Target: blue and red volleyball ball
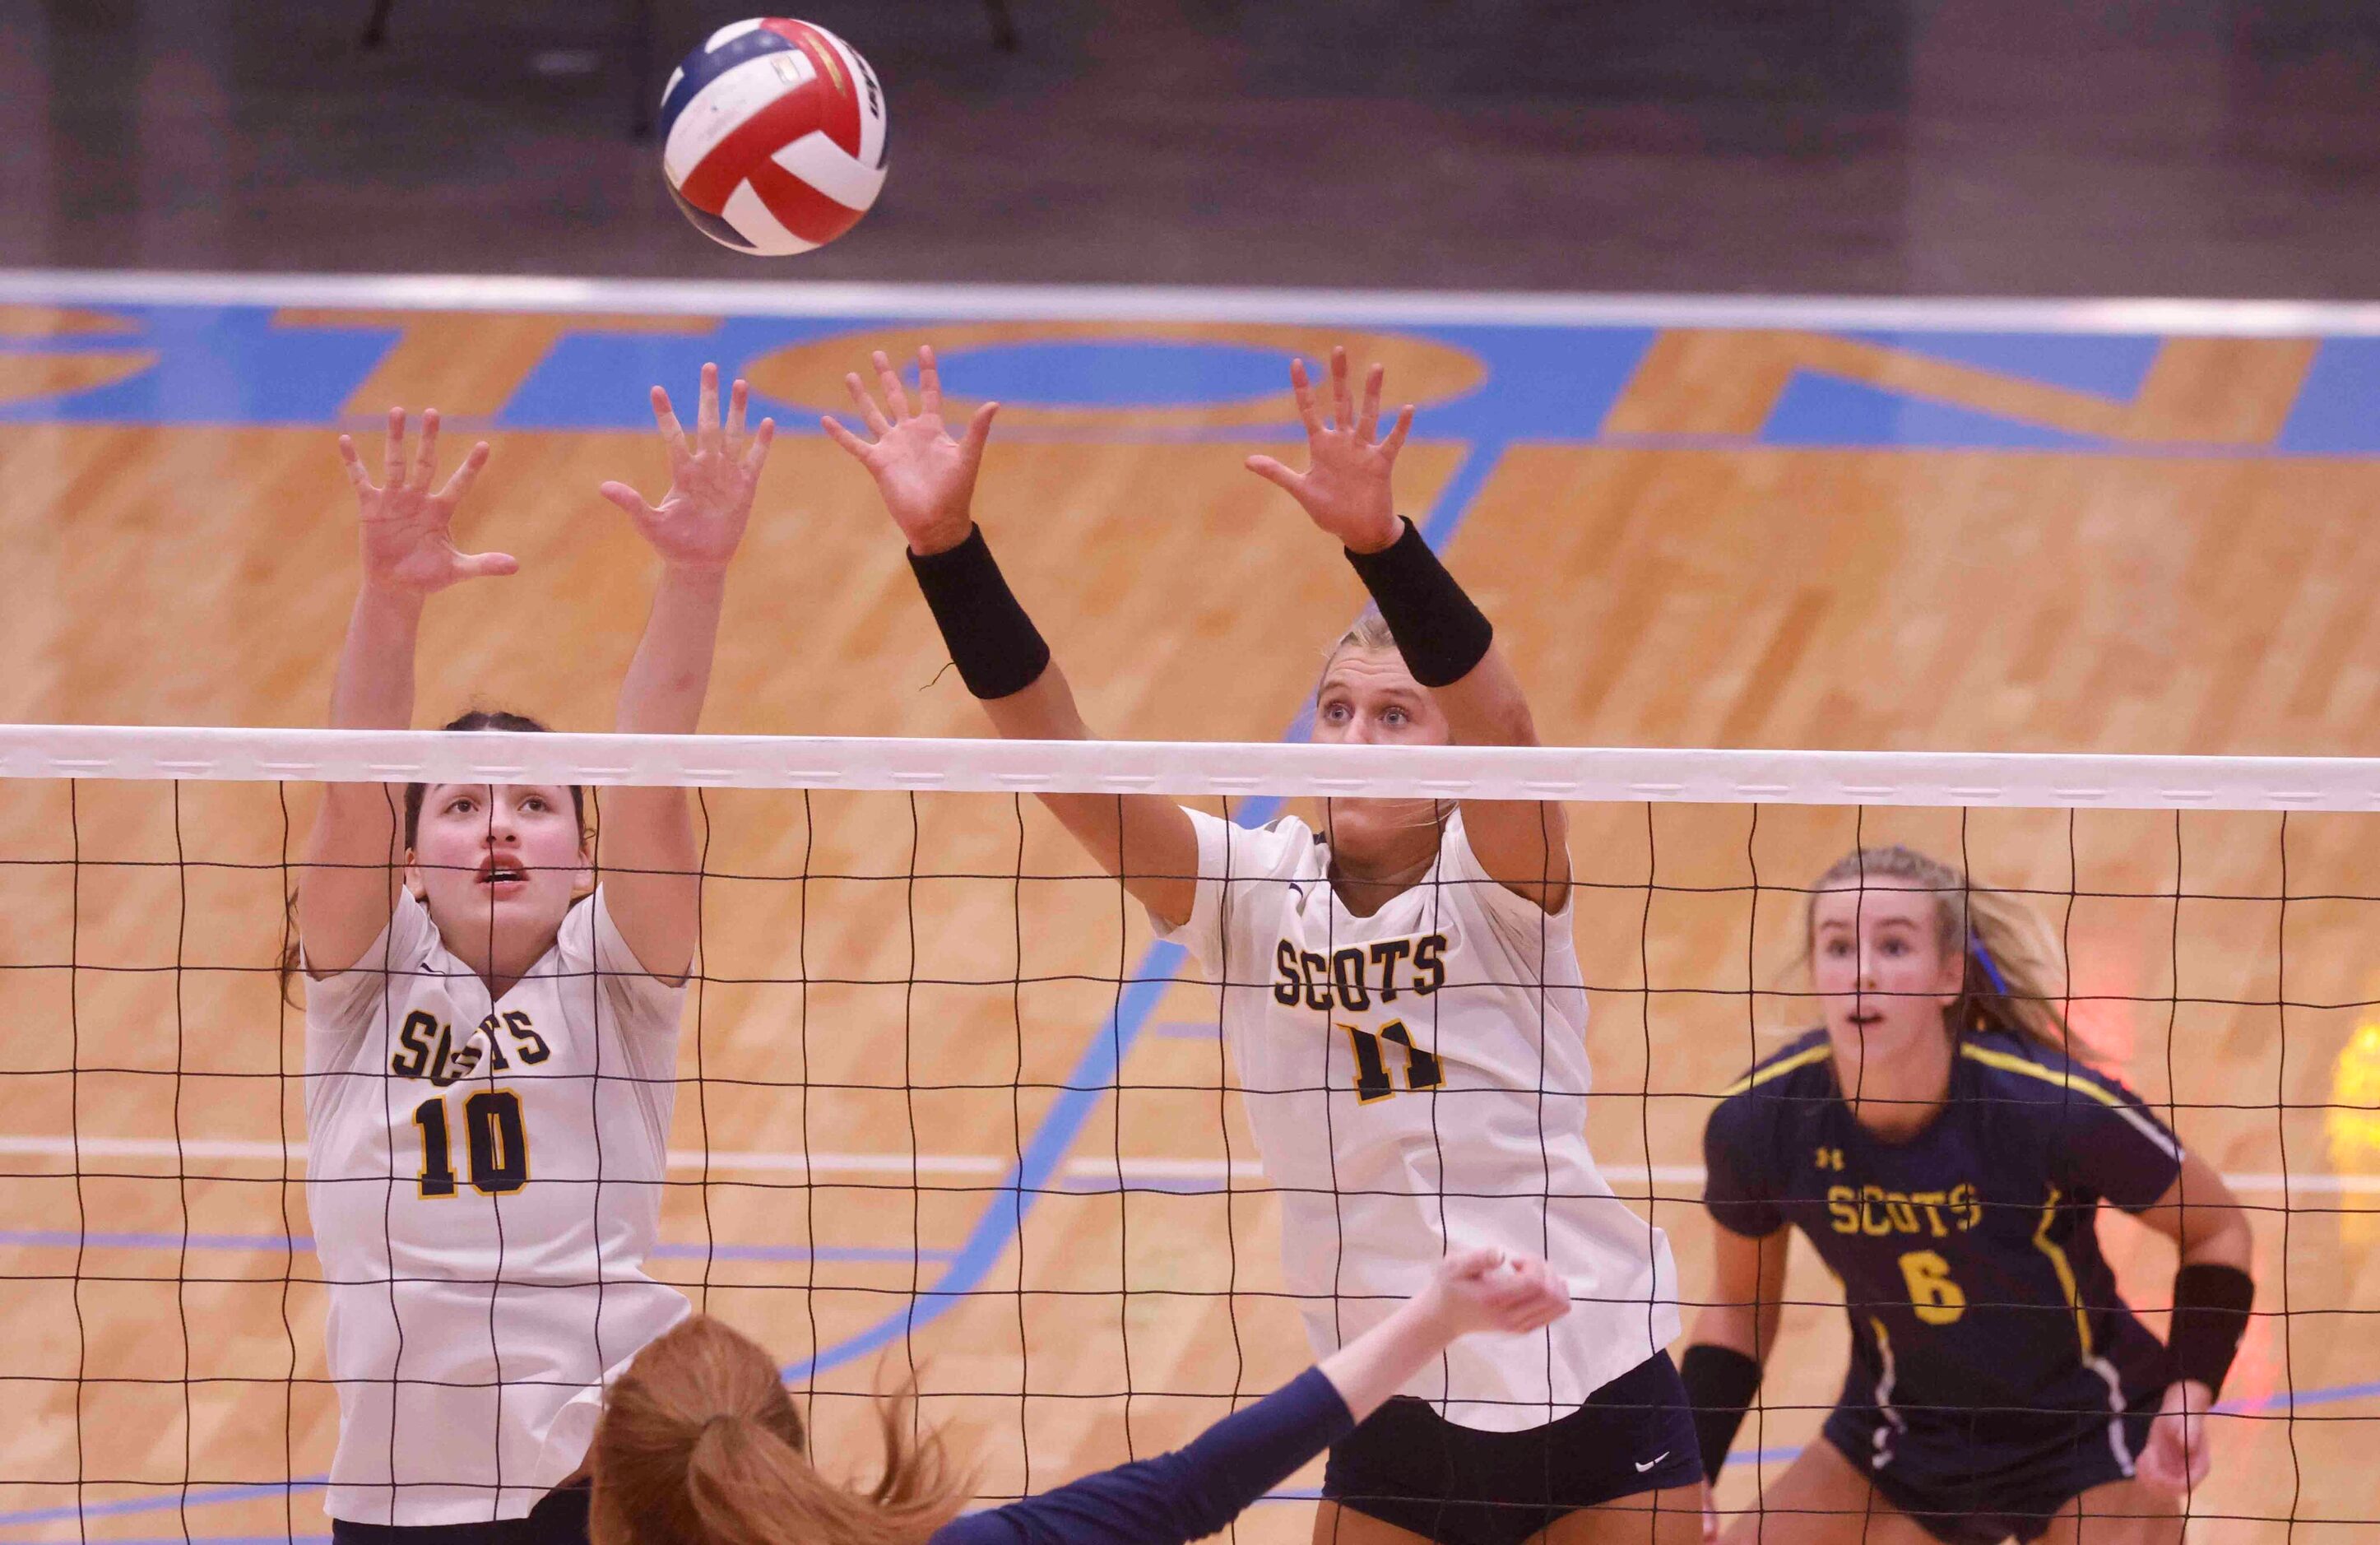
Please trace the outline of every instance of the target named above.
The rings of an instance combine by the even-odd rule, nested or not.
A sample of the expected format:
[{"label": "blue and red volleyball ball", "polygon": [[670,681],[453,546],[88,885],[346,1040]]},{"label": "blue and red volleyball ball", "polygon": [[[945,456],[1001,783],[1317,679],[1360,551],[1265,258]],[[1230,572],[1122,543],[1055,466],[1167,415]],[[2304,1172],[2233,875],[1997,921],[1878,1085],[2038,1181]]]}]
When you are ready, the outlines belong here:
[{"label": "blue and red volleyball ball", "polygon": [[814,249],[849,231],[873,204],[884,182],[887,125],[883,91],[872,69],[853,47],[827,30],[800,20],[766,17],[733,23],[715,31],[686,55],[665,86],[660,117],[665,177],[677,204],[699,231],[723,245],[755,255],[786,255]]}]

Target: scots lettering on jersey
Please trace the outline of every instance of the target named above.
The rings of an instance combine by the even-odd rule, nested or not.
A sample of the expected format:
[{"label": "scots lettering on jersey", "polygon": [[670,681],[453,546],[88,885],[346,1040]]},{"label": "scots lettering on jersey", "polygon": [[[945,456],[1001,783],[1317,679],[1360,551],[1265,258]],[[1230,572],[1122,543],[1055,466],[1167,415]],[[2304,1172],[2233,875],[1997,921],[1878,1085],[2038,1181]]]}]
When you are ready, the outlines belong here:
[{"label": "scots lettering on jersey", "polygon": [[[435,1087],[443,1089],[472,1074],[479,1066],[484,1044],[492,1075],[511,1071],[514,1056],[523,1064],[533,1065],[548,1060],[552,1049],[535,1028],[529,1014],[518,1009],[489,1014],[480,1025],[485,1040],[455,1045],[452,1028],[426,1010],[417,1009],[408,1014],[398,1030],[396,1049],[390,1061],[390,1073],[398,1078],[425,1078]],[[512,1040],[512,1055],[506,1055],[504,1039]]]},{"label": "scots lettering on jersey", "polygon": [[1983,1210],[1973,1184],[1962,1183],[1949,1189],[1904,1192],[1874,1185],[1828,1186],[1826,1195],[1832,1230],[1838,1234],[1884,1237],[1898,1235],[1921,1235],[1937,1239],[1970,1231],[1982,1223]]},{"label": "scots lettering on jersey", "polygon": [[1447,938],[1441,932],[1377,941],[1366,945],[1342,947],[1329,955],[1300,948],[1294,940],[1281,939],[1276,949],[1277,979],[1272,989],[1273,1001],[1284,1006],[1304,1006],[1320,1012],[1366,1012],[1377,1005],[1393,1004],[1404,995],[1427,996],[1444,987]]}]

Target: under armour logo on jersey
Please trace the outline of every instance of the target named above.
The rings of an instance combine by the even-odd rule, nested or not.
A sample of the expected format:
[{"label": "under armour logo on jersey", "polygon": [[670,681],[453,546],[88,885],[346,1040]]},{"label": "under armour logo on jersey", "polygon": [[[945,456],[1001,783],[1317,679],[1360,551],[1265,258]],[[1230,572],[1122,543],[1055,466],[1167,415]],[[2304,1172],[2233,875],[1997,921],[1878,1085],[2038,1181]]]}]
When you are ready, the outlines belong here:
[{"label": "under armour logo on jersey", "polygon": [[1814,1162],[1816,1168],[1840,1173],[1844,1169],[1844,1158],[1841,1149],[1834,1147],[1821,1146],[1816,1149]]}]

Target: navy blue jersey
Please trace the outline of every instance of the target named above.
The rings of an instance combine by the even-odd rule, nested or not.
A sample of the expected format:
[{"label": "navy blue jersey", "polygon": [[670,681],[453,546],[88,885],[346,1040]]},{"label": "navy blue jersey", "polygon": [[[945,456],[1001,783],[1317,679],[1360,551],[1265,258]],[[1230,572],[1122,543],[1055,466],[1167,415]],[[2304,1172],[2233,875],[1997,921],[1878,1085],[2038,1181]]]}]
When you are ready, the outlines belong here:
[{"label": "navy blue jersey", "polygon": [[1706,1126],[1706,1206],[1719,1225],[1751,1237],[1799,1226],[1843,1285],[1854,1351],[1844,1403],[1880,1411],[1878,1464],[1889,1433],[1946,1417],[1971,1442],[2028,1429],[2022,1413],[2107,1412],[2131,1392],[2161,1382],[2162,1348],[2122,1302],[2095,1235],[2095,1210],[2102,1199],[2136,1213],[2163,1197],[2179,1174],[2182,1150],[2171,1132],[2127,1089],[2101,1073],[2011,1035],[1975,1032],[1961,1039],[1946,1107],[1927,1128],[1902,1143],[1885,1142],[1863,1128],[1840,1093],[1826,1032],[1813,1031],[1763,1062],[1723,1096]]}]

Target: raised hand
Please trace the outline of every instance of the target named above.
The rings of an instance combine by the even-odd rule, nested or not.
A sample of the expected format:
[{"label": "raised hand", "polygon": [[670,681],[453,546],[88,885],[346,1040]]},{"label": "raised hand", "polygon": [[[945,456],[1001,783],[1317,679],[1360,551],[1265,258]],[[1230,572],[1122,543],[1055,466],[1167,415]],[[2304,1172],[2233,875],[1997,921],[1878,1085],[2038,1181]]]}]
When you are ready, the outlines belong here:
[{"label": "raised hand", "polygon": [[451,535],[455,511],[491,454],[487,443],[478,442],[444,484],[432,493],[440,420],[435,408],[424,411],[416,453],[408,468],[405,451],[406,412],[394,407],[389,413],[381,483],[373,484],[349,436],[339,436],[339,452],[358,502],[360,546],[366,586],[425,596],[470,578],[507,576],[518,571],[516,558],[501,553],[466,554],[457,549]]},{"label": "raised hand", "polygon": [[846,375],[846,386],[873,440],[865,439],[830,416],[820,420],[824,431],[869,471],[891,515],[919,555],[949,550],[965,541],[972,529],[971,500],[988,433],[999,404],[985,403],[975,411],[960,439],[953,440],[943,423],[938,367],[930,346],[918,349],[919,397],[913,410],[900,378],[882,351],[872,356],[883,405],[868,393],[857,373]]},{"label": "raised hand", "polygon": [[1433,1316],[1451,1337],[1485,1331],[1521,1334],[1542,1328],[1571,1312],[1568,1286],[1541,1258],[1511,1254],[1491,1246],[1456,1252],[1442,1259],[1424,1295]]},{"label": "raised hand", "polygon": [[635,489],[619,481],[603,482],[598,492],[627,515],[638,530],[669,566],[700,569],[723,568],[736,551],[747,527],[759,480],[776,430],[772,419],[764,418],[747,442],[747,384],[741,378],[733,383],[724,425],[719,412],[717,366],[707,362],[701,370],[696,432],[690,444],[664,387],[651,388],[651,407],[669,457],[673,483],[658,506],[648,504]]},{"label": "raised hand", "polygon": [[2205,1414],[2213,1403],[2211,1393],[2205,1385],[2192,1381],[2177,1381],[2166,1390],[2161,1408],[2136,1464],[2136,1475],[2150,1485],[2175,1495],[2185,1495],[2206,1478],[2211,1469],[2211,1453],[2205,1429]]},{"label": "raised hand", "polygon": [[1384,369],[1376,363],[1367,371],[1360,417],[1354,408],[1345,349],[1334,348],[1331,361],[1332,417],[1327,427],[1318,408],[1303,359],[1292,360],[1293,393],[1309,444],[1309,468],[1303,474],[1293,472],[1270,456],[1252,456],[1245,463],[1248,469],[1282,488],[1299,502],[1317,526],[1355,552],[1378,552],[1396,542],[1402,530],[1392,499],[1390,473],[1413,420],[1414,407],[1404,405],[1386,439],[1377,438]]}]

